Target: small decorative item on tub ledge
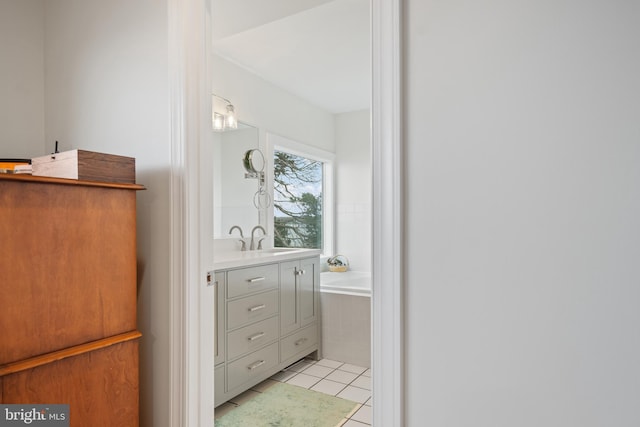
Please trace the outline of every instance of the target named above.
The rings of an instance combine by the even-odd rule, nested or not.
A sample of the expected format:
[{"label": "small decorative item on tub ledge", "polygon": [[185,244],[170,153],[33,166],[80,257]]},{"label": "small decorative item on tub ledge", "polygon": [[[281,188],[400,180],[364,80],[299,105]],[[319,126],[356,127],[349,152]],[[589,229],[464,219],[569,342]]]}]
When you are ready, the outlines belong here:
[{"label": "small decorative item on tub ledge", "polygon": [[329,265],[329,270],[332,272],[347,272],[349,265],[348,259],[343,255],[338,254],[328,259],[327,262]]}]

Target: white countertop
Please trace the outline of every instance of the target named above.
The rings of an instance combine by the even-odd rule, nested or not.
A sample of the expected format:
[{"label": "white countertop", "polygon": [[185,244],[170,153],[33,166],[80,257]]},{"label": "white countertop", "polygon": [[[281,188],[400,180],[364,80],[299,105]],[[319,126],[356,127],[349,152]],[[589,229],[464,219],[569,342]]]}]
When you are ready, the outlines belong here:
[{"label": "white countertop", "polygon": [[214,254],[214,261],[212,270],[218,270],[241,267],[249,266],[272,262],[276,262],[315,256],[320,255],[321,249],[276,248],[272,249],[245,251],[232,251],[218,252]]}]

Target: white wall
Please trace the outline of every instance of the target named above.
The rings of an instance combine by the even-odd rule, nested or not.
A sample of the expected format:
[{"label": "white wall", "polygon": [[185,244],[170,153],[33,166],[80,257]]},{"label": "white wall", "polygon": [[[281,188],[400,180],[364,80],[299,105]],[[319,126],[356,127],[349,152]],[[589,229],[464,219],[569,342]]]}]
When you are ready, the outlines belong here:
[{"label": "white wall", "polygon": [[43,0],[0,0],[0,158],[30,158],[45,154],[44,137],[44,9]]},{"label": "white wall", "polygon": [[229,62],[214,54],[212,66],[212,80],[213,92],[228,99],[234,104],[238,119],[260,129],[261,144],[264,144],[266,131],[277,134],[296,141],[332,152],[335,151],[333,114],[314,106],[303,100],[269,83],[252,73]]},{"label": "white wall", "polygon": [[406,296],[407,426],[547,426],[640,426],[640,333],[640,270],[637,266],[640,255],[640,29],[640,3],[624,1],[501,1],[451,2],[427,0],[405,1],[406,209]]},{"label": "white wall", "polygon": [[46,133],[47,149],[52,150],[51,141],[60,140],[60,150],[76,148],[136,157],[137,182],[146,186],[146,190],[138,193],[138,253],[139,281],[138,326],[142,333],[140,354],[141,426],[169,426],[169,374],[170,254],[169,241],[170,219],[170,162],[168,70],[167,5],[164,1],[150,0],[128,1],[46,0]]},{"label": "white wall", "polygon": [[354,112],[339,114],[335,115],[336,149],[335,185],[336,191],[336,253],[345,255],[349,260],[351,269],[362,271],[371,271],[371,215],[371,196],[372,192],[371,167],[370,110],[363,110]]}]

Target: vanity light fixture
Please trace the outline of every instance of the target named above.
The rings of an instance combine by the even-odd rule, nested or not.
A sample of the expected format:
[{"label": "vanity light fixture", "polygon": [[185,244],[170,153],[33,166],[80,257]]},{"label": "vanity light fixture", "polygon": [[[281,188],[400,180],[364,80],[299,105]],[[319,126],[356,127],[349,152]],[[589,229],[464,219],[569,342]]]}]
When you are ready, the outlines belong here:
[{"label": "vanity light fixture", "polygon": [[218,98],[226,103],[226,114],[219,113],[214,111],[212,119],[212,124],[213,130],[218,131],[223,131],[229,129],[237,129],[238,125],[234,107],[231,102],[227,99],[216,94],[211,94],[215,97]]}]

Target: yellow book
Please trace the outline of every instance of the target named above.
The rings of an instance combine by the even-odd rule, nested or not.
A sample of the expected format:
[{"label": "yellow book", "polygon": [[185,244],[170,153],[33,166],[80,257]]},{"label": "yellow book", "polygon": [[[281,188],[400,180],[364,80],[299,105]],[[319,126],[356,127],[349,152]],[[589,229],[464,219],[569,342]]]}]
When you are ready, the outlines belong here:
[{"label": "yellow book", "polygon": [[7,159],[0,159],[0,169],[2,169],[8,171],[13,171],[17,165],[28,165],[31,163],[27,160],[23,160]]}]

